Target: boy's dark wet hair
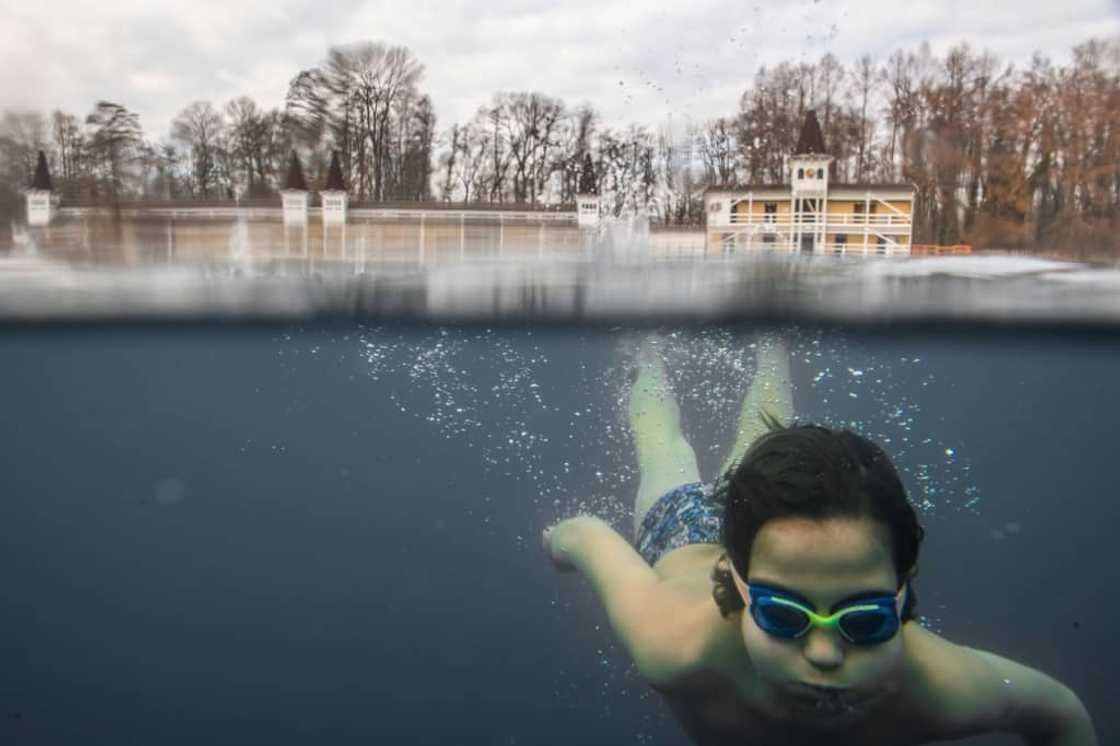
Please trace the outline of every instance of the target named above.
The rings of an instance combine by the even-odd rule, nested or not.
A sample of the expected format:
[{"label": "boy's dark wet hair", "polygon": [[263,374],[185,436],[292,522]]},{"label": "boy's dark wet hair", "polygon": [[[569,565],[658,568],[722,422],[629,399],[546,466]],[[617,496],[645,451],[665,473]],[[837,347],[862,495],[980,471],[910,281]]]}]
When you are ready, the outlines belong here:
[{"label": "boy's dark wet hair", "polygon": [[[885,452],[872,442],[849,431],[835,431],[815,425],[784,426],[771,417],[763,415],[770,432],[755,441],[738,464],[729,469],[716,486],[715,500],[724,507],[720,540],[725,550],[712,572],[714,600],[724,618],[745,607],[731,574],[729,561],[744,579],[748,577],[750,553],[759,530],[770,520],[789,517],[816,519],[841,518],[871,518],[885,527],[890,535],[893,564],[900,582],[917,575],[917,556],[924,534],[895,469]],[[906,595],[901,617],[903,623],[913,618],[916,601],[912,583]]]}]

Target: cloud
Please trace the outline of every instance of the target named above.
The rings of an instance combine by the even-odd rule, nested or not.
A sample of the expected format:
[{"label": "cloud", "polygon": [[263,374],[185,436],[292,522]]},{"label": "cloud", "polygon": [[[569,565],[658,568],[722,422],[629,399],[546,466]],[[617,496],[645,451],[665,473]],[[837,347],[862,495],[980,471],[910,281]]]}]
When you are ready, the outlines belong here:
[{"label": "cloud", "polygon": [[962,40],[1012,61],[1026,61],[1036,49],[1060,62],[1068,58],[1070,47],[1088,38],[1120,35],[1118,0],[1068,0],[1060,4],[1009,0],[896,3],[877,0],[775,2],[704,0],[688,3],[579,0],[557,4],[547,0],[506,0],[485,4],[456,0],[438,3],[346,0],[328,3],[305,0],[196,0],[190,3],[132,0],[97,5],[77,0],[25,3],[8,0],[0,33],[0,108],[65,109],[83,117],[100,98],[117,101],[138,112],[149,137],[165,136],[176,113],[195,99],[209,100],[219,107],[235,96],[248,95],[265,107],[282,106],[289,80],[301,70],[324,60],[329,45],[372,39],[408,46],[427,67],[423,87],[432,96],[441,128],[468,118],[497,91],[537,90],[574,104],[590,102],[608,124],[700,120],[731,113],[758,67],[785,60],[814,61],[828,51],[848,63],[866,53],[882,60],[896,49],[913,49],[926,40],[937,55]]}]

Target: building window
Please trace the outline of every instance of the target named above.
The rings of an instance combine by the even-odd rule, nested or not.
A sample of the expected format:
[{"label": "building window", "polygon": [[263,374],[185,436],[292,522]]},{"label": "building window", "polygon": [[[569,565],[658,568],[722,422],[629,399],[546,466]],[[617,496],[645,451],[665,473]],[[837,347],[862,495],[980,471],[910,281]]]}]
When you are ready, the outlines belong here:
[{"label": "building window", "polygon": [[804,179],[805,175],[805,173],[804,168],[799,168],[797,173],[798,177],[798,179]]},{"label": "building window", "polygon": [[887,254],[887,243],[885,237],[881,236],[877,236],[877,254]]},{"label": "building window", "polygon": [[840,246],[847,246],[847,234],[837,234],[835,238],[836,244]]},{"label": "building window", "polygon": [[766,202],[764,205],[765,222],[772,223],[776,221],[777,207],[777,202]]},{"label": "building window", "polygon": [[775,242],[776,238],[775,234],[771,233],[763,233],[763,244],[766,245],[766,248],[772,248]]},{"label": "building window", "polygon": [[822,168],[818,168],[817,173],[817,178],[822,179],[824,178],[824,169]]}]

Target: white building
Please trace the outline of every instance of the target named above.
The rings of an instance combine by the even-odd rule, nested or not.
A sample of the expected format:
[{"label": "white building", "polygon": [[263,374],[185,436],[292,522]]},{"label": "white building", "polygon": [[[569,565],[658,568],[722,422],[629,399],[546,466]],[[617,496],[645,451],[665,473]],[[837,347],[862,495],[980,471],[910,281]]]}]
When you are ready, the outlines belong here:
[{"label": "white building", "polygon": [[797,146],[788,163],[789,182],[781,184],[750,184],[732,187],[710,187],[704,193],[706,224],[706,253],[726,256],[756,252],[846,255],[906,255],[911,251],[914,186],[907,184],[846,184],[830,182],[829,174],[832,157],[826,153],[820,127],[814,111],[807,113]]}]

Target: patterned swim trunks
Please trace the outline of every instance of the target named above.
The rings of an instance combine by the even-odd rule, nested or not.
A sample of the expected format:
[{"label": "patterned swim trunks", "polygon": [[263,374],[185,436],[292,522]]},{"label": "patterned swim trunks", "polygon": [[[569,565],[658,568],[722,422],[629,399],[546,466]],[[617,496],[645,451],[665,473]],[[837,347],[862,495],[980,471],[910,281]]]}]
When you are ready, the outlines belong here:
[{"label": "patterned swim trunks", "polygon": [[719,544],[722,510],[712,499],[712,486],[698,482],[680,485],[659,498],[644,517],[638,530],[635,542],[639,554],[652,566],[666,553],[680,547],[698,543]]}]

